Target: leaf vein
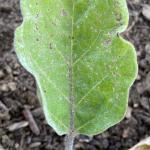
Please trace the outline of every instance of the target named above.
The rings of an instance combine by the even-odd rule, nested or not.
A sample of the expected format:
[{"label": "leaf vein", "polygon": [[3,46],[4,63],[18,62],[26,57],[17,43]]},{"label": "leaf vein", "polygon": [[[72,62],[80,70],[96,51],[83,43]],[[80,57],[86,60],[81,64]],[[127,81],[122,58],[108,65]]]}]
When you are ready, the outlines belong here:
[{"label": "leaf vein", "polygon": [[85,98],[98,86],[102,84],[104,80],[109,76],[107,74],[103,79],[96,83],[85,95],[81,98],[77,104],[77,106],[82,103]]}]

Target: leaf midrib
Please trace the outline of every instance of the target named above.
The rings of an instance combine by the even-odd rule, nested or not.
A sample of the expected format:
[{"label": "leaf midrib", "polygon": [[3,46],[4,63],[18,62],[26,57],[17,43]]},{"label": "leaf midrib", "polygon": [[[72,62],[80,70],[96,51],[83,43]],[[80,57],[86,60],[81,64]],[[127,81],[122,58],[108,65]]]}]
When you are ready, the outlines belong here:
[{"label": "leaf midrib", "polygon": [[75,105],[74,92],[73,77],[73,47],[74,43],[73,45],[74,28],[74,4],[73,0],[72,1],[72,14],[71,29],[71,41],[70,39],[71,45],[71,49],[68,67],[68,71],[69,83],[69,101],[70,101],[69,105],[69,109],[70,113],[69,111],[70,115],[69,113],[70,118],[69,133],[67,134],[71,135],[73,135],[71,134],[75,132],[75,122],[74,124],[75,120]]}]

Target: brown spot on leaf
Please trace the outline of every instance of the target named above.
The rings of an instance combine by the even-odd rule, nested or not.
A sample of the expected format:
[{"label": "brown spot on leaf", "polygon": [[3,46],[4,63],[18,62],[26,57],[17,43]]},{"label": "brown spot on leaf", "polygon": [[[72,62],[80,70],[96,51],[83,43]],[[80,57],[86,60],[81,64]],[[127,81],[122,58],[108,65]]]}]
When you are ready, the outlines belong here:
[{"label": "brown spot on leaf", "polygon": [[108,47],[109,46],[111,45],[112,41],[111,39],[108,39],[104,41],[103,44],[103,45]]},{"label": "brown spot on leaf", "polygon": [[49,46],[50,49],[54,48],[52,47],[52,43],[50,43]]},{"label": "brown spot on leaf", "polygon": [[60,15],[63,16],[67,16],[68,15],[66,11],[63,9],[62,8]]}]

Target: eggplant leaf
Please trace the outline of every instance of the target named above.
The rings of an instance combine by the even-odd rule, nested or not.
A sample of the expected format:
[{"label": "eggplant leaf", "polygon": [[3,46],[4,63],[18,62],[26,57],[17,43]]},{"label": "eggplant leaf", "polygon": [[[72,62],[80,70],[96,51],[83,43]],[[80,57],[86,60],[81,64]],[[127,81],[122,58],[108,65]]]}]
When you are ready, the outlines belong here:
[{"label": "eggplant leaf", "polygon": [[38,94],[41,98],[41,102],[48,124],[52,126],[59,135],[66,134],[72,129],[77,133],[89,135],[94,135],[102,132],[111,126],[119,122],[123,117],[126,111],[129,89],[135,79],[137,72],[137,63],[135,51],[133,46],[118,35],[118,34],[126,29],[128,22],[128,12],[125,0],[21,0],[21,7],[24,20],[21,26],[16,29],[15,36],[15,46],[17,55],[21,63],[27,70],[33,74],[36,80],[38,88]]}]

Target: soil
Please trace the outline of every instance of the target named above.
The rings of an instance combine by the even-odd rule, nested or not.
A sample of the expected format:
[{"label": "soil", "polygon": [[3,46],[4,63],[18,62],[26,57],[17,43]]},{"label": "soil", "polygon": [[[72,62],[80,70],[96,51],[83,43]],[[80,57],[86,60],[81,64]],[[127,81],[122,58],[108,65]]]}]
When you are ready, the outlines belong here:
[{"label": "soil", "polygon": [[[47,125],[36,95],[36,86],[34,78],[19,64],[13,47],[14,29],[21,24],[22,19],[19,8],[19,0],[0,0],[0,150],[64,150],[64,136],[60,137],[54,132],[52,128]],[[127,113],[124,119],[118,124],[110,128],[102,134],[92,137],[88,137],[81,135],[76,138],[75,147],[78,150],[127,150],[141,140],[149,136],[150,136],[150,17],[149,13],[150,0],[128,0],[128,6],[130,13],[130,21],[128,29],[123,34],[123,36],[135,45],[137,52],[139,68],[139,73],[135,82],[130,91],[129,105]]]}]

